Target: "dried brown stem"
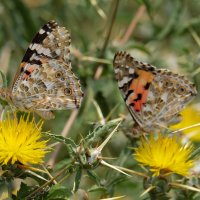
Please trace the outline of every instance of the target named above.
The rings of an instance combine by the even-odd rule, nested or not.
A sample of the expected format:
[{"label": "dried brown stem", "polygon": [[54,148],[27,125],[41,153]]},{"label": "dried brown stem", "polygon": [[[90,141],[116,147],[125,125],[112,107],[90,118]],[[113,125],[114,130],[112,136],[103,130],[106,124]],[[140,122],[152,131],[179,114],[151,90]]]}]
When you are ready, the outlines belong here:
[{"label": "dried brown stem", "polygon": [[120,45],[122,45],[126,43],[128,41],[135,29],[135,28],[143,15],[146,9],[144,5],[140,6],[136,14],[133,18],[127,30],[124,35],[119,42]]},{"label": "dried brown stem", "polygon": [[112,4],[114,4],[113,12],[112,13],[110,25],[108,29],[108,30],[103,46],[101,50],[100,57],[101,58],[103,57],[106,49],[108,45],[109,40],[111,35],[112,29],[115,21],[118,8],[119,2],[119,0],[113,0]]},{"label": "dried brown stem", "polygon": [[27,199],[32,196],[33,196],[37,193],[39,192],[45,187],[50,184],[66,171],[71,164],[70,162],[70,164],[65,167],[66,168],[61,169],[61,171],[57,173],[54,177],[47,182],[45,183],[40,187],[33,192],[25,198],[27,198]]},{"label": "dried brown stem", "polygon": [[10,43],[6,43],[6,45],[4,45],[1,52],[0,53],[0,61],[1,71],[6,74],[8,70],[10,61],[12,47]]},{"label": "dried brown stem", "polygon": [[[110,25],[108,29],[108,31],[103,45],[101,50],[99,58],[103,58],[104,56],[105,51],[108,45],[108,44],[111,34],[115,19],[116,19],[117,9],[118,11],[119,0],[113,0],[112,5],[114,4],[114,8],[112,13]],[[94,79],[97,80],[99,79],[103,71],[103,66],[101,65],[99,65],[94,75]]]},{"label": "dried brown stem", "polygon": [[[70,129],[72,126],[77,116],[78,112],[78,110],[73,110],[69,118],[66,122],[63,130],[61,134],[63,137],[67,137],[68,133],[69,133]],[[51,157],[49,160],[47,165],[50,165],[52,168],[55,164],[55,162],[58,155],[60,151],[62,145],[63,144],[59,143],[56,148]]]}]

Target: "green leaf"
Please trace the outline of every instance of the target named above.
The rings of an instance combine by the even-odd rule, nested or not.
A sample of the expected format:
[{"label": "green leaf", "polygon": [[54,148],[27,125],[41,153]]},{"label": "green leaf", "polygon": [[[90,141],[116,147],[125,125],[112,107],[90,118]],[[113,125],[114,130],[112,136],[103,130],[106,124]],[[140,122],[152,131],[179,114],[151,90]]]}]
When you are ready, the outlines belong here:
[{"label": "green leaf", "polygon": [[74,188],[74,192],[76,192],[79,188],[80,183],[82,174],[82,170],[80,167],[77,172],[75,177]]},{"label": "green leaf", "polygon": [[58,184],[56,185],[51,187],[50,191],[49,189],[49,194],[47,196],[46,200],[68,200],[69,198],[72,194],[70,190],[64,186],[62,186]]},{"label": "green leaf", "polygon": [[33,188],[29,186],[22,182],[20,186],[20,190],[17,192],[17,196],[14,196],[13,199],[16,200],[25,200],[28,195],[33,191]]},{"label": "green leaf", "polygon": [[77,146],[72,139],[63,137],[63,136],[50,133],[46,133],[44,134],[50,137],[50,138],[56,141],[63,143],[67,148],[67,150],[70,156],[71,156],[71,155],[76,153],[76,150]]},{"label": "green leaf", "polygon": [[95,181],[97,185],[100,185],[100,177],[98,177],[96,173],[93,171],[91,171],[87,170],[87,173],[89,177]]},{"label": "green leaf", "polygon": [[54,171],[58,171],[57,172],[61,170],[65,167],[69,165],[72,165],[72,159],[66,159],[68,158],[64,159],[58,162],[55,167],[54,170]]},{"label": "green leaf", "polygon": [[89,190],[88,188],[88,192],[92,192],[101,191],[106,191],[106,188],[101,186],[95,185],[93,185]]},{"label": "green leaf", "polygon": [[6,77],[2,71],[0,70],[1,77],[3,81],[3,83],[2,87],[5,88],[7,87],[7,81]]},{"label": "green leaf", "polygon": [[112,177],[112,182],[111,180],[110,185],[112,185],[113,186],[125,181],[127,181],[127,177],[123,176],[119,176],[121,177],[113,178]]},{"label": "green leaf", "polygon": [[86,140],[88,145],[91,145],[97,143],[95,142],[99,142],[99,140],[101,141],[110,133],[110,129],[118,123],[116,122],[111,122],[113,121],[109,122],[102,126],[103,125],[99,125],[96,129],[95,127],[94,131],[89,134],[85,139]]},{"label": "green leaf", "polygon": [[[2,71],[0,71],[0,74],[2,79],[3,85],[0,87],[5,88],[7,87],[7,81],[6,77]],[[4,107],[7,105],[9,104],[5,101],[1,99],[0,98],[0,104]]]},{"label": "green leaf", "polygon": [[48,136],[55,140],[59,142],[61,142],[67,145],[70,145],[74,148],[78,147],[77,146],[72,139],[63,137],[62,135],[58,135],[50,133],[46,133]]}]

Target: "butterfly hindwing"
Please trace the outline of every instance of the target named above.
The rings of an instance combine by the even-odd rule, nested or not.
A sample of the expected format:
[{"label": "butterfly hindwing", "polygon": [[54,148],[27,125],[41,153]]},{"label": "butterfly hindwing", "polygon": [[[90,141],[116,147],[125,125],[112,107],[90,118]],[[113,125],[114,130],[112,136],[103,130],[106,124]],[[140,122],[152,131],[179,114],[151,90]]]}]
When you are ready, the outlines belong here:
[{"label": "butterfly hindwing", "polygon": [[114,59],[114,65],[115,75],[118,82],[119,89],[121,90],[123,97],[130,112],[133,117],[139,125],[148,131],[154,127],[158,127],[164,125],[168,125],[172,123],[177,123],[176,117],[177,119],[179,117],[179,113],[182,109],[192,98],[196,94],[196,90],[193,84],[188,81],[185,77],[171,72],[171,71],[164,69],[157,69],[153,66],[149,64],[143,63],[136,60],[125,52],[117,52]]}]

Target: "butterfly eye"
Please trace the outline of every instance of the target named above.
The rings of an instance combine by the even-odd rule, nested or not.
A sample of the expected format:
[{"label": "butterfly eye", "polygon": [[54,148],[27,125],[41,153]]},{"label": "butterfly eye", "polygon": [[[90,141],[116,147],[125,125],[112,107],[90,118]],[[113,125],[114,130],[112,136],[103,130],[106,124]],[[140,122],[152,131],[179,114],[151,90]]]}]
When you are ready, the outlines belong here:
[{"label": "butterfly eye", "polygon": [[68,96],[72,94],[72,89],[70,88],[65,88],[64,90],[64,94]]},{"label": "butterfly eye", "polygon": [[179,87],[177,90],[177,94],[179,94],[180,95],[185,93],[186,89],[182,87]]},{"label": "butterfly eye", "polygon": [[56,72],[55,76],[56,78],[60,78],[62,76],[62,72],[58,71],[59,72]]}]

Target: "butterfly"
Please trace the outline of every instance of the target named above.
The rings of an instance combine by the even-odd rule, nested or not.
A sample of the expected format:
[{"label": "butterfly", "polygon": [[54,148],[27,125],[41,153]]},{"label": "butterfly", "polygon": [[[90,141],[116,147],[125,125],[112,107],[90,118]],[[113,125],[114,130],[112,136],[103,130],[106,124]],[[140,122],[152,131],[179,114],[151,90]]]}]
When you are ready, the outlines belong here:
[{"label": "butterfly", "polygon": [[16,74],[11,88],[0,88],[0,98],[8,102],[19,110],[22,111],[31,111],[35,112],[45,119],[50,119],[54,118],[53,110],[59,110],[75,108],[79,108],[83,97],[79,80],[72,71],[72,68],[70,58],[70,52],[69,48],[71,40],[69,32],[67,31],[65,27],[61,27],[54,21],[48,21],[39,31],[33,39],[26,52],[23,58],[18,71]]},{"label": "butterfly", "polygon": [[118,86],[122,94],[124,100],[129,110],[131,115],[136,122],[136,127],[138,127],[145,132],[148,133],[179,122],[181,120],[179,112],[184,108],[186,104],[190,102],[197,93],[195,86],[188,80],[183,76],[172,72],[166,69],[158,69],[152,65],[148,64],[138,61],[129,54],[125,52],[116,52],[113,62],[115,77],[118,83]]}]

